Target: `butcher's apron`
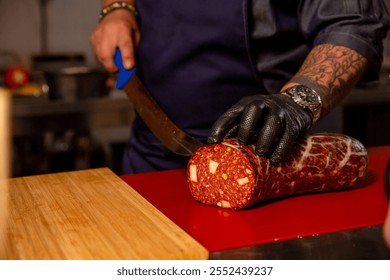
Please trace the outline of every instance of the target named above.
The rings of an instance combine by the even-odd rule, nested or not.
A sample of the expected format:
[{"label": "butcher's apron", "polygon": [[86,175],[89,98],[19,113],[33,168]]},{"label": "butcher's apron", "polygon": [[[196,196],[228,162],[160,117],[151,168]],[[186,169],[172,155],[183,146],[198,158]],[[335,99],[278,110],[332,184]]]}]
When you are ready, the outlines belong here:
[{"label": "butcher's apron", "polygon": [[[136,3],[139,13],[139,23],[141,34],[141,39],[138,54],[138,72],[145,85],[160,106],[177,126],[205,143],[208,131],[217,118],[240,99],[245,96],[258,93],[261,89],[256,81],[254,67],[251,61],[248,48],[247,0],[209,0],[205,1],[193,0],[165,0],[161,1],[149,0],[143,0]],[[184,168],[189,158],[172,154],[159,142],[138,116],[133,125],[129,141],[125,152],[123,168],[123,173],[135,173],[180,168]]]}]

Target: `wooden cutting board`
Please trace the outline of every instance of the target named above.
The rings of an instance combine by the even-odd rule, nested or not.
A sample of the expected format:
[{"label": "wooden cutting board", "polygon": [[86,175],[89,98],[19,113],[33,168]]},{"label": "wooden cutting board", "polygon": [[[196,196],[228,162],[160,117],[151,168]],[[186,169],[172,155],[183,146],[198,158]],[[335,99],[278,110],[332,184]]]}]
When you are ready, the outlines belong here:
[{"label": "wooden cutting board", "polygon": [[[11,93],[0,87],[0,153],[1,157],[0,164],[0,246],[4,243],[5,222],[7,220],[8,210],[8,191],[7,182],[3,180],[9,177],[10,171],[10,153],[11,149],[10,132],[10,113]],[[2,258],[2,254],[0,250],[0,258]]]},{"label": "wooden cutting board", "polygon": [[10,210],[6,235],[6,245],[0,249],[4,254],[6,259],[208,259],[208,251],[136,192],[107,168],[96,169],[34,176],[9,179]]}]

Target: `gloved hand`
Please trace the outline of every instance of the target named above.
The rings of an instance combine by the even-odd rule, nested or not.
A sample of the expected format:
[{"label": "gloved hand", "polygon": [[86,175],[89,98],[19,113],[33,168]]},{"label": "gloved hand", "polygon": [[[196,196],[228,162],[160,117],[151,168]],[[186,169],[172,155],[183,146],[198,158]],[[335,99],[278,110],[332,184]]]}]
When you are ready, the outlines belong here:
[{"label": "gloved hand", "polygon": [[208,143],[213,144],[222,142],[223,138],[227,138],[232,136],[237,133],[238,142],[243,145],[255,144],[255,153],[259,156],[269,158],[272,164],[279,163],[297,140],[309,130],[313,122],[312,117],[309,113],[294,102],[290,97],[279,94],[271,95],[259,95],[249,96],[242,99],[221,116],[214,124],[209,132]]}]

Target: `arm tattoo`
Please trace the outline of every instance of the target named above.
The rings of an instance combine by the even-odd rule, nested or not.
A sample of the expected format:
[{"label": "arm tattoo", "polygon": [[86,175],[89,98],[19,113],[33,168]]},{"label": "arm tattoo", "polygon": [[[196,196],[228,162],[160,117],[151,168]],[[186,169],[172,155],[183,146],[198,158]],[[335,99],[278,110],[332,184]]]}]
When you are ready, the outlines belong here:
[{"label": "arm tattoo", "polygon": [[315,47],[309,54],[297,74],[292,78],[288,84],[302,84],[312,88],[320,94],[323,102],[322,117],[328,113],[339,104],[342,100],[352,89],[358,81],[366,68],[367,60],[360,54],[346,47],[327,44],[323,44]]}]

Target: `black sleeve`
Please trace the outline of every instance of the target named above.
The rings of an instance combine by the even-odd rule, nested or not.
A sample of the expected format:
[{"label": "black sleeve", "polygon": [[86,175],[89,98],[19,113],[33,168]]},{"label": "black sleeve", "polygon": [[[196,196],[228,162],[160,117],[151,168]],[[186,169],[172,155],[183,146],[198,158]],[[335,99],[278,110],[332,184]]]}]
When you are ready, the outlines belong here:
[{"label": "black sleeve", "polygon": [[307,40],[311,42],[313,46],[326,43],[345,46],[356,51],[367,58],[369,64],[366,72],[363,77],[365,81],[378,79],[379,75],[379,71],[383,60],[383,40],[386,36],[387,32],[390,27],[390,18],[383,0],[302,0],[299,7],[299,14],[300,26]]}]

